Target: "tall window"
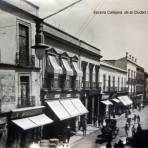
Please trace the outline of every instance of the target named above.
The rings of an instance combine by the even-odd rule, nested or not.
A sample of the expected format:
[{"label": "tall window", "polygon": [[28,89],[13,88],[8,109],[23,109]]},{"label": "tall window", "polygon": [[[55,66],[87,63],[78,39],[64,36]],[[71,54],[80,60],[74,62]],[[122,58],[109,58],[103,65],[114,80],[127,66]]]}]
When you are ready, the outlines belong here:
[{"label": "tall window", "polygon": [[25,106],[29,105],[29,93],[30,95],[29,88],[29,77],[27,76],[22,76],[20,77],[20,81],[21,95],[21,105],[23,106]]},{"label": "tall window", "polygon": [[105,90],[106,84],[106,75],[104,73],[103,78],[103,90]]},{"label": "tall window", "polygon": [[109,75],[108,77],[108,89],[110,92],[111,81],[111,77]]},{"label": "tall window", "polygon": [[118,92],[120,89],[120,78],[118,76]]},{"label": "tall window", "polygon": [[123,76],[121,79],[121,87],[123,90]]},{"label": "tall window", "polygon": [[25,26],[20,24],[19,27],[19,60],[20,64],[24,65],[28,65],[29,63],[29,28]]},{"label": "tall window", "polygon": [[115,76],[113,76],[113,90],[115,90]]}]

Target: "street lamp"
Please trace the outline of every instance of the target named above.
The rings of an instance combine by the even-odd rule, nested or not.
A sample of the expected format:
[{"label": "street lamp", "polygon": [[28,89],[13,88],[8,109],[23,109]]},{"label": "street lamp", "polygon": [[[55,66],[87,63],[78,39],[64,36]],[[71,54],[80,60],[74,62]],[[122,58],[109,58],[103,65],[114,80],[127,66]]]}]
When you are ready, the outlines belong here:
[{"label": "street lamp", "polygon": [[40,21],[36,23],[36,30],[35,41],[35,45],[30,48],[36,49],[35,50],[36,57],[40,60],[39,61],[43,59],[45,55],[45,51],[48,47],[49,49],[49,46],[45,44],[44,43],[43,27],[43,26],[41,21]]}]

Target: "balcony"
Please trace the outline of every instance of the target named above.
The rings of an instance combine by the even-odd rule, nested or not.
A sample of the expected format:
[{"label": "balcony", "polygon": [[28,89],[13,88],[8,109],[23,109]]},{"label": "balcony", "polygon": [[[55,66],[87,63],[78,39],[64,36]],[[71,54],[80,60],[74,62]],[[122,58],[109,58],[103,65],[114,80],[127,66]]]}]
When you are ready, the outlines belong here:
[{"label": "balcony", "polygon": [[73,86],[71,86],[73,90],[78,90],[79,92],[80,88],[80,81],[78,80],[76,80],[72,83],[70,84]]},{"label": "balcony", "polygon": [[82,89],[88,90],[89,88],[90,90],[90,83],[87,81],[82,81]]},{"label": "balcony", "polygon": [[35,56],[34,55],[30,55],[29,57],[20,56],[18,51],[17,53],[16,51],[16,65],[22,66],[35,67]]},{"label": "balcony", "polygon": [[71,84],[71,80],[65,80],[63,81],[62,82],[62,90],[68,91],[72,90]]},{"label": "balcony", "polygon": [[60,90],[61,90],[60,85],[60,80],[58,79],[50,79],[49,82],[49,90],[53,91]]},{"label": "balcony", "polygon": [[35,96],[32,96],[28,98],[20,98],[19,96],[18,101],[18,108],[29,107],[35,106]]}]

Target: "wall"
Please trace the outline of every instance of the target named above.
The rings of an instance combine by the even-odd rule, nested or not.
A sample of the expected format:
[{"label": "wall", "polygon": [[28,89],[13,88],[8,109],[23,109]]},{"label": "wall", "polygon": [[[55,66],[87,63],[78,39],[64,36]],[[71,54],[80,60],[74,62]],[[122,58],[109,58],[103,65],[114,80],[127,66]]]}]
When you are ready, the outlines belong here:
[{"label": "wall", "polygon": [[118,76],[120,79],[120,89],[121,87],[121,78],[123,78],[123,87],[126,87],[126,83],[125,80],[127,80],[126,76],[126,72],[121,72],[123,71],[116,70],[110,67],[103,66],[103,64],[101,64],[100,67],[100,81],[102,84],[102,88],[103,86],[103,77],[104,73],[106,76],[106,87],[108,87],[108,76],[111,76],[111,87],[113,87],[113,76],[115,76],[115,87],[118,87]]},{"label": "wall", "polygon": [[0,95],[1,105],[2,103],[1,107],[1,111],[3,112],[7,112],[14,108],[15,108],[16,99],[15,88],[15,71],[13,70],[0,70]]}]

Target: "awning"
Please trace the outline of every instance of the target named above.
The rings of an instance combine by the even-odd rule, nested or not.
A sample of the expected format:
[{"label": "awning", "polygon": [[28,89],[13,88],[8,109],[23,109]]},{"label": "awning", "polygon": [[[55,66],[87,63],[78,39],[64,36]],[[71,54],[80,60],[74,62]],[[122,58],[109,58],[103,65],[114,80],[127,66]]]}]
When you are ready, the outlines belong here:
[{"label": "awning", "polygon": [[72,62],[76,75],[82,77],[83,75],[82,71],[79,69],[77,62]]},{"label": "awning", "polygon": [[120,103],[120,101],[116,98],[115,98],[111,100],[115,101],[113,102]]},{"label": "awning", "polygon": [[41,126],[52,123],[54,121],[52,120],[44,114],[40,114],[42,115],[38,115],[33,117],[29,117],[30,120],[36,124],[36,125]]},{"label": "awning", "polygon": [[46,101],[46,102],[51,109],[56,115],[60,120],[64,120],[70,118],[71,116],[63,106],[58,100],[54,100],[52,101]]},{"label": "awning", "polygon": [[113,105],[112,102],[109,101],[109,100],[100,101],[104,104],[107,105]]},{"label": "awning", "polygon": [[123,105],[127,106],[132,104],[133,103],[131,99],[127,96],[121,96],[117,98],[123,103]]},{"label": "awning", "polygon": [[82,103],[79,98],[73,98],[75,99],[71,99],[71,101],[75,107],[76,107],[80,114],[84,114],[88,113],[88,111],[84,105]]},{"label": "awning", "polygon": [[14,123],[18,126],[24,130],[25,130],[38,127],[41,126],[52,123],[53,121],[48,117],[44,114],[42,114],[37,116],[25,118],[22,119],[12,120],[13,124]]},{"label": "awning", "polygon": [[70,76],[73,76],[73,74],[74,76],[73,71],[68,62],[66,59],[62,59],[62,62],[65,69],[66,74]]},{"label": "awning", "polygon": [[[50,66],[50,68],[48,70],[50,73],[63,74],[63,71],[59,64],[58,64],[56,59],[55,56],[52,56],[50,54],[47,59],[48,59],[48,64],[50,63],[51,64],[51,66],[49,65],[48,66]],[[52,66],[52,68],[51,67]]]},{"label": "awning", "polygon": [[78,116],[82,113],[80,113],[78,109],[77,111],[77,109],[70,100],[71,99],[63,99],[59,101],[61,102],[61,103],[71,116],[72,117]]}]

